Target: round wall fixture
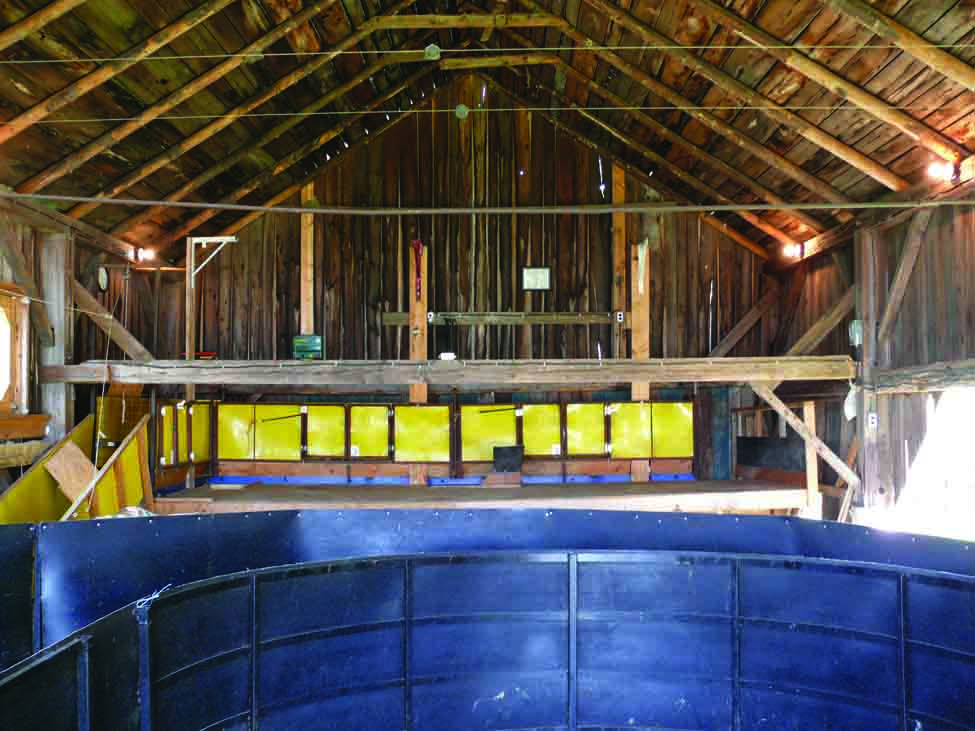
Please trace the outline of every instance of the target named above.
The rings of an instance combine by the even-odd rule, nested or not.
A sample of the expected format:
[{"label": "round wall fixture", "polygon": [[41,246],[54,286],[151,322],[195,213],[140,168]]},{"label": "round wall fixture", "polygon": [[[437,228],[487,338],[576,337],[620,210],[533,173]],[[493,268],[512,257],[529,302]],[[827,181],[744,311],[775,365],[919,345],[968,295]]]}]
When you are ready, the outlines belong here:
[{"label": "round wall fixture", "polygon": [[97,271],[97,281],[99,289],[104,292],[108,289],[109,283],[109,273],[105,266],[100,266]]}]

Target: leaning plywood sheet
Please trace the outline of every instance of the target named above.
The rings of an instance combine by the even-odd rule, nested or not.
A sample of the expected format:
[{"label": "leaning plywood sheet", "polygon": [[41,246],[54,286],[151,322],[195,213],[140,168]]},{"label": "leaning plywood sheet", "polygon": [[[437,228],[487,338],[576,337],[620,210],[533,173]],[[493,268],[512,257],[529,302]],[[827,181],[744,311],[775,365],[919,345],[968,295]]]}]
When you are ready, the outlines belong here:
[{"label": "leaning plywood sheet", "polygon": [[97,472],[96,467],[85,453],[75,444],[69,441],[60,449],[51,455],[44,466],[47,471],[56,480],[61,491],[69,500],[73,501],[79,497],[94,478]]}]

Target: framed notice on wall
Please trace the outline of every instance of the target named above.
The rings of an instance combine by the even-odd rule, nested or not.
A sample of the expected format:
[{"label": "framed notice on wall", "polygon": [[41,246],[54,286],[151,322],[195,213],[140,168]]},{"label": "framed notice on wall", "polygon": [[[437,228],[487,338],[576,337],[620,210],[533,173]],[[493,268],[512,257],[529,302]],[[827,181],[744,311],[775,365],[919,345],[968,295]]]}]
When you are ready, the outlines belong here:
[{"label": "framed notice on wall", "polygon": [[550,289],[550,268],[546,267],[524,267],[522,271],[523,273],[523,289],[527,291],[546,291]]}]

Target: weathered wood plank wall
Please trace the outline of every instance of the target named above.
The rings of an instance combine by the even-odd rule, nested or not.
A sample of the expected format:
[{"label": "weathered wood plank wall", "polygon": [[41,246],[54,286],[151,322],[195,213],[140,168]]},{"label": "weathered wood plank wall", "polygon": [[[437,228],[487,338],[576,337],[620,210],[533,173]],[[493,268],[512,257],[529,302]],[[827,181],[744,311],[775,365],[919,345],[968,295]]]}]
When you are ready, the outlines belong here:
[{"label": "weathered wood plank wall", "polygon": [[[323,335],[327,359],[402,358],[408,355],[405,328],[382,327],[382,312],[408,311],[410,241],[418,237],[429,247],[429,310],[434,311],[609,312],[612,287],[610,216],[549,215],[526,216],[316,217],[315,330]],[[472,77],[438,90],[433,106],[439,113],[420,112],[327,169],[315,184],[315,198],[320,205],[438,207],[605,203],[611,196],[612,163],[557,132],[549,123],[528,111],[482,114],[480,104],[511,108],[511,101]],[[651,356],[704,356],[759,298],[761,261],[691,215],[664,217],[662,245],[647,258],[651,273]],[[299,323],[299,232],[297,215],[264,216],[240,232],[240,242],[207,268],[201,280],[201,346],[223,358],[286,358]],[[608,326],[431,327],[430,353],[453,352],[462,358],[593,357],[611,351]],[[181,314],[176,293],[165,289],[162,356],[178,353]],[[551,266],[552,290],[526,293],[521,286],[522,266]],[[763,353],[763,333],[756,327],[731,355],[757,355]],[[638,214],[628,216],[628,240],[639,243],[647,222]],[[635,180],[627,180],[627,200],[643,200],[650,194]],[[464,122],[453,113],[459,103],[472,110]]]}]

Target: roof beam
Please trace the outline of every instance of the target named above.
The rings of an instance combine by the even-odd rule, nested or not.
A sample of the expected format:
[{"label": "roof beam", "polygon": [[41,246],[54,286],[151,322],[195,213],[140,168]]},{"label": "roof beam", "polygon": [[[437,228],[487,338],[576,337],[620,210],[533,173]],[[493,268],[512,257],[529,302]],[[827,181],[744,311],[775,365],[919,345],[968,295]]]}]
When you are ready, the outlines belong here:
[{"label": "roof beam", "polygon": [[[959,162],[970,154],[965,147],[837,74],[815,60],[793,47],[784,47],[783,41],[751,23],[747,20],[713,0],[690,0],[692,5],[703,14],[730,29],[740,37],[787,66],[793,69],[878,119],[896,128],[927,149],[948,160]],[[586,0],[601,5],[605,0]]]},{"label": "roof beam", "polygon": [[35,105],[23,111],[0,127],[0,144],[5,143],[29,127],[102,85],[170,43],[237,0],[209,0],[155,33],[145,41],[121,53],[119,57],[106,63]]},{"label": "roof beam", "polygon": [[638,361],[627,359],[576,360],[444,361],[158,361],[142,362],[120,361],[96,361],[73,365],[41,368],[41,382],[221,385],[225,384],[268,385],[351,385],[421,384],[461,386],[472,385],[561,383],[567,391],[578,385],[644,382],[660,384],[702,382],[719,383],[743,383],[755,378],[762,381],[787,380],[848,380],[854,377],[854,363],[848,356],[792,358],[681,358]]},{"label": "roof beam", "polygon": [[[700,108],[698,104],[684,97],[669,87],[604,47],[596,40],[583,33],[563,19],[561,31],[581,48],[598,56],[618,69],[646,89],[778,171],[796,181],[825,200],[837,203],[849,203],[853,200],[832,186],[781,155],[773,151],[725,121]],[[777,108],[775,103],[736,81],[732,80],[751,96],[746,101]],[[634,20],[627,13],[621,13],[653,37],[672,46],[672,42]],[[784,117],[794,116],[796,128],[818,129],[798,116],[783,110]],[[544,10],[535,0],[518,0],[533,10]],[[694,60],[686,63],[703,63],[694,54],[689,54]],[[853,158],[844,158],[856,167]],[[850,148],[852,155],[860,154]],[[616,9],[611,15],[623,12]],[[903,181],[903,187],[907,187],[907,182]]]},{"label": "roof beam", "polygon": [[[401,0],[380,15],[369,20],[361,26],[359,30],[345,38],[328,50],[282,77],[265,90],[210,122],[180,142],[168,148],[159,155],[144,163],[107,187],[95,193],[92,197],[115,197],[142,180],[206,141],[245,115],[269,101],[303,79],[316,72],[339,55],[377,30],[381,18],[398,12],[411,6],[416,0]],[[99,206],[95,203],[81,203],[70,209],[67,214],[76,218],[83,217]],[[300,122],[299,118],[291,126]]]},{"label": "roof beam", "polygon": [[0,51],[4,50],[14,44],[39,31],[47,25],[87,1],[88,0],[55,0],[39,10],[23,18],[12,25],[0,31]]},{"label": "roof beam", "polygon": [[877,35],[890,41],[941,74],[970,90],[975,90],[975,68],[944,50],[926,41],[923,37],[897,21],[861,0],[823,0],[826,4],[855,19]]},{"label": "roof beam", "polygon": [[[866,155],[827,133],[815,125],[744,84],[717,67],[700,58],[691,50],[680,48],[677,42],[659,33],[616,6],[603,0],[585,0],[590,4],[652,46],[660,47],[661,51],[676,58],[691,69],[702,75],[724,91],[748,104],[761,108],[763,114],[796,131],[810,141],[893,190],[901,190],[909,187],[909,183]],[[521,0],[529,7],[534,5],[534,0]],[[817,192],[828,200],[840,201]],[[683,100],[686,105],[695,106],[691,101]],[[692,117],[699,118],[686,109]]]}]

